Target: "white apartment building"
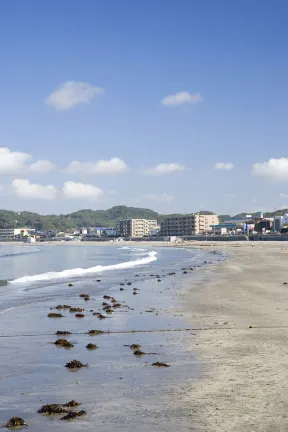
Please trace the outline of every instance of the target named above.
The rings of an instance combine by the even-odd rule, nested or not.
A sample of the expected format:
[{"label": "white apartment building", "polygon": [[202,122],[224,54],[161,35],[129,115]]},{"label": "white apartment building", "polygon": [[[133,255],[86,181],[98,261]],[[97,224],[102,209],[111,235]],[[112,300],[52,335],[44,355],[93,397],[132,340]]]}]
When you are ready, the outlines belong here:
[{"label": "white apartment building", "polygon": [[6,228],[4,229],[0,229],[0,240],[4,241],[7,239],[13,239],[17,237],[17,236],[21,237],[25,237],[29,235],[31,232],[35,232],[35,229],[19,228]]},{"label": "white apartment building", "polygon": [[153,229],[157,228],[157,220],[139,219],[127,219],[125,220],[121,220],[117,222],[116,228],[116,232],[118,236],[123,237],[140,237],[149,236]]}]

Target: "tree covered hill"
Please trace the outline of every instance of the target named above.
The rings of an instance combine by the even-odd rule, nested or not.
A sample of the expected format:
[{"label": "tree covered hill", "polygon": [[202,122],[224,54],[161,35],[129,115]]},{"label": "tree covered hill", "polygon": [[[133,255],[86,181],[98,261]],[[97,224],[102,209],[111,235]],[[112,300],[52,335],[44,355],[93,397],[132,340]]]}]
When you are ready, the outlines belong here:
[{"label": "tree covered hill", "polygon": [[[163,215],[158,213],[150,209],[129,207],[125,206],[115,206],[107,210],[97,210],[85,209],[65,215],[38,215],[40,214],[24,211],[19,213],[7,210],[0,210],[0,228],[9,228],[22,227],[35,228],[39,230],[57,229],[59,231],[64,231],[84,227],[92,227],[101,226],[114,227],[118,219],[135,218],[157,219],[159,223],[165,218],[171,216],[180,216],[183,214]],[[264,213],[264,217],[270,217],[282,215],[288,213],[288,209],[283,209],[270,213]],[[220,222],[229,217],[229,215],[219,215]],[[202,214],[214,214],[210,211],[201,211]],[[235,216],[244,217],[248,213],[242,213]],[[253,217],[259,215],[259,213],[252,213]]]}]

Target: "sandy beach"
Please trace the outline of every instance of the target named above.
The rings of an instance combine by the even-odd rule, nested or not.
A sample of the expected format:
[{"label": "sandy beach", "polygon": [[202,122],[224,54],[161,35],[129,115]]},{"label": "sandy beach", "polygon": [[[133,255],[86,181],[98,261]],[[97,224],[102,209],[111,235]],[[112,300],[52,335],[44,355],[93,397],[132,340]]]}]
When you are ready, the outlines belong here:
[{"label": "sandy beach", "polygon": [[214,268],[206,271],[205,280],[184,291],[183,304],[186,310],[185,315],[190,322],[202,329],[198,331],[193,349],[202,365],[201,378],[190,386],[190,390],[183,392],[183,401],[190,401],[194,422],[194,431],[229,431],[242,432],[267,431],[280,432],[288,430],[288,418],[287,414],[288,400],[288,347],[288,284],[288,273],[287,268],[288,250],[284,243],[266,243],[260,242],[253,245],[246,243],[218,245],[230,254],[230,259]]}]

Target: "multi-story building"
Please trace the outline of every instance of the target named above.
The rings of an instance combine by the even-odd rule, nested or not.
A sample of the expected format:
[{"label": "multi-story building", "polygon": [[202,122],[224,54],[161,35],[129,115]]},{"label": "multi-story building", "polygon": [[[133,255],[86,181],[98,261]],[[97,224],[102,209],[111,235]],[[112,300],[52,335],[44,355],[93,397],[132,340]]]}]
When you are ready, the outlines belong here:
[{"label": "multi-story building", "polygon": [[213,231],[211,225],[215,225],[219,224],[219,219],[217,215],[211,214],[203,214],[198,213],[182,216],[173,216],[165,218],[161,225],[160,236],[186,236],[196,234],[200,234]]},{"label": "multi-story building", "polygon": [[117,222],[116,229],[117,235],[123,237],[140,237],[149,236],[152,230],[157,227],[157,220],[137,219],[128,219],[124,220],[120,220]]},{"label": "multi-story building", "polygon": [[19,228],[6,228],[4,229],[0,229],[0,241],[4,241],[8,239],[9,240],[17,238],[22,238],[27,236],[31,233],[35,232],[35,229]]}]

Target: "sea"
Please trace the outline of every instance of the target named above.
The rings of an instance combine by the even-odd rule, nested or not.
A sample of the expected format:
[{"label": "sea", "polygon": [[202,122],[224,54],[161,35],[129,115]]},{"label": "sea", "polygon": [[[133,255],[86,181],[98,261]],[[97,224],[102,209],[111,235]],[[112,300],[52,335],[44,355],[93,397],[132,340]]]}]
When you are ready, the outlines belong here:
[{"label": "sea", "polygon": [[[70,243],[58,245],[0,245],[0,426],[13,416],[24,418],[32,432],[45,432],[53,428],[57,430],[113,431],[177,430],[189,407],[181,403],[177,409],[178,387],[199,376],[199,364],[187,348],[188,342],[195,334],[183,317],[183,307],[177,295],[185,283],[191,283],[204,266],[217,262],[223,258],[216,253],[205,252],[194,249],[114,245],[110,246],[78,245]],[[73,421],[61,421],[61,416],[46,417],[37,413],[41,405],[48,403],[64,403],[76,398],[87,415]],[[104,320],[100,320],[92,313],[103,312],[104,295],[113,297],[122,305]],[[68,350],[54,345],[58,330],[72,332],[67,338],[75,346]],[[90,366],[71,372],[65,368],[65,364],[75,358]],[[57,310],[57,305],[65,305],[84,308],[82,319],[67,310]],[[129,347],[133,343],[140,344],[146,354],[138,358]],[[168,368],[153,367],[152,362],[167,362]],[[64,317],[51,319],[47,316],[52,312],[60,312]],[[90,336],[88,332],[95,329],[104,331],[100,336]],[[85,348],[90,341],[99,347],[91,352]],[[90,296],[86,302],[79,296],[84,293]]]}]

